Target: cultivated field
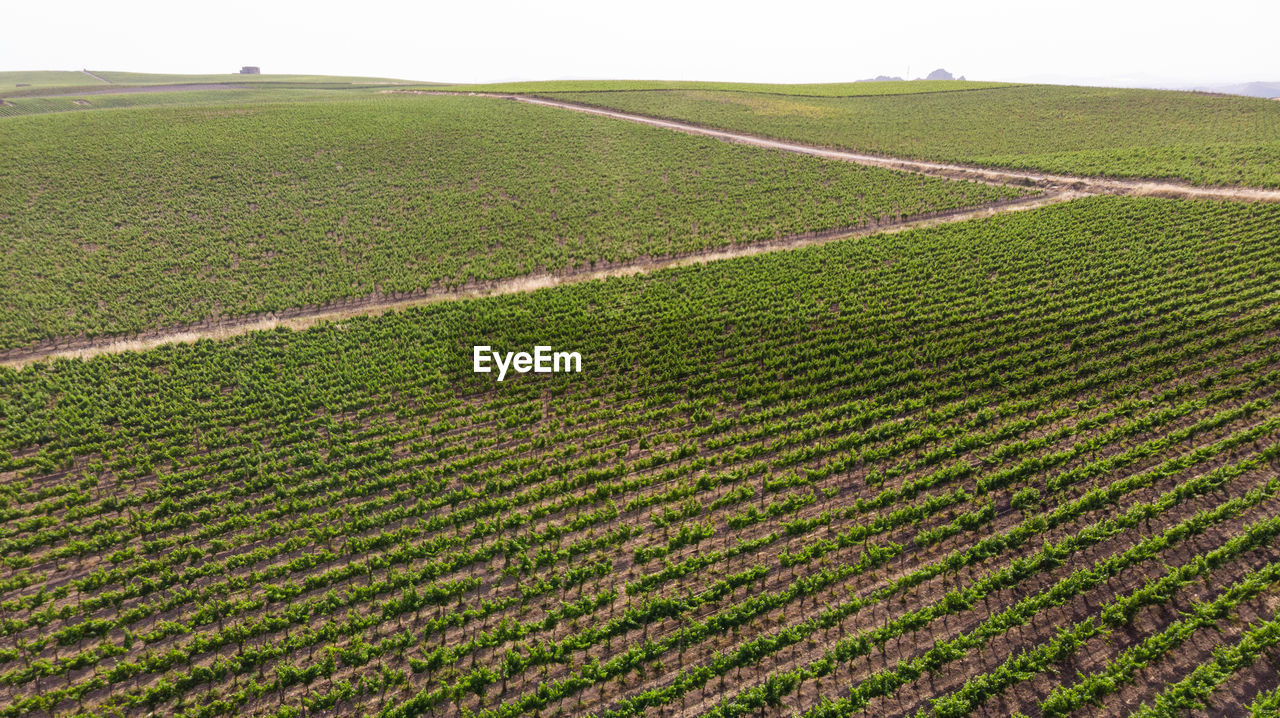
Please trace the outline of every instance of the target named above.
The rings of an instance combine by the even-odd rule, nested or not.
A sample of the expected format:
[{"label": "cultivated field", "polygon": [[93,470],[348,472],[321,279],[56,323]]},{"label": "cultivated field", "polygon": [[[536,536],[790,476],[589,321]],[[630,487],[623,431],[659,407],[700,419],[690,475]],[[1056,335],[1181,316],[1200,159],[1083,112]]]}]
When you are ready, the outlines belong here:
[{"label": "cultivated field", "polygon": [[[367,77],[0,73],[0,581],[0,716],[739,717],[1277,716],[1280,706],[1280,192],[1280,119],[1280,103],[1185,93],[959,82],[773,85],[605,81],[426,87]],[[541,345],[582,355],[581,374],[474,374],[474,346],[515,353]]]},{"label": "cultivated field", "polygon": [[548,82],[545,90],[531,85],[521,91],[660,117],[669,117],[726,129],[875,154],[1078,175],[1170,179],[1196,184],[1280,187],[1280,103],[1254,98],[1203,95],[1185,92],[1049,86],[1010,86],[962,92],[918,92],[877,97],[783,97],[773,94],[695,90],[583,92],[555,93],[562,86]]},{"label": "cultivated field", "polygon": [[643,91],[697,90],[723,92],[737,92],[822,97],[873,96],[960,91],[1017,86],[1010,83],[949,80],[927,80],[802,84],[778,84],[711,82],[635,81],[578,81],[551,81],[453,85],[435,85],[421,89],[468,92],[531,93]]},{"label": "cultivated field", "polygon": [[94,71],[95,75],[113,84],[126,85],[158,85],[200,83],[228,83],[267,84],[284,83],[365,85],[370,84],[395,85],[408,84],[411,81],[387,78],[293,74],[276,74],[272,73],[249,75],[235,73],[215,74],[186,74],[146,73],[111,71]]},{"label": "cultivated field", "polygon": [[0,73],[0,96],[6,96],[11,92],[19,90],[61,88],[72,86],[85,86],[93,84],[104,84],[83,72],[63,71],[8,71]]},{"label": "cultivated field", "polygon": [[129,107],[196,106],[215,103],[242,104],[269,101],[292,102],[334,99],[386,90],[394,86],[420,83],[373,78],[302,75],[181,75],[98,71],[93,73],[81,72],[0,72],[0,118],[23,115]]},{"label": "cultivated field", "polygon": [[111,335],[352,298],[386,297],[540,273],[561,272],[779,239],[805,233],[852,229],[1024,197],[1029,190],[944,180],[735,145],[567,111],[482,98],[381,95],[360,98],[91,112],[9,118],[0,123],[0,274],[0,351],[58,337]]},{"label": "cultivated field", "polygon": [[[1100,196],[993,218],[519,295],[451,303],[317,327],[0,371],[0,601],[0,714],[193,715],[941,715],[1179,715],[1195,704],[1210,716],[1276,705],[1280,658],[1280,403],[1280,206]],[[583,352],[583,374],[509,377],[502,385],[469,369],[472,344],[515,350],[542,343]]]},{"label": "cultivated field", "polygon": [[224,86],[220,89],[207,89],[211,86],[195,89],[185,85],[180,89],[167,88],[163,91],[149,92],[135,87],[126,92],[104,92],[96,88],[91,94],[78,87],[78,94],[46,96],[8,96],[0,106],[0,118],[26,115],[128,108],[193,107],[214,105],[237,106],[271,103],[350,99],[354,95],[370,94],[370,88],[339,89],[306,85],[284,87],[274,86]]},{"label": "cultivated field", "polygon": [[199,75],[120,72],[99,70],[90,72],[74,71],[0,71],[0,95],[8,97],[14,90],[24,94],[43,92],[61,92],[80,88],[96,90],[109,89],[113,84],[127,87],[155,85],[192,84],[269,84],[386,85],[423,84],[384,78],[322,76],[318,75],[274,74],[244,75],[236,73]]}]

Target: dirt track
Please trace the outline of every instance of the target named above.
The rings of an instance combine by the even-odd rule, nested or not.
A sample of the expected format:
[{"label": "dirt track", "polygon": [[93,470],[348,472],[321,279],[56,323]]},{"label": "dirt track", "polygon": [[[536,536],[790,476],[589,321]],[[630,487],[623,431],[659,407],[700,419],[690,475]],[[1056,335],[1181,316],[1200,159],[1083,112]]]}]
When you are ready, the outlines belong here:
[{"label": "dirt track", "polygon": [[861,228],[802,234],[771,241],[711,249],[686,255],[643,259],[599,269],[519,277],[456,290],[427,291],[406,298],[349,300],[308,310],[294,310],[263,316],[245,317],[128,337],[107,337],[59,340],[34,347],[0,352],[0,365],[18,369],[38,361],[61,358],[90,358],[97,355],[144,350],[171,343],[188,343],[203,339],[222,339],[251,332],[277,328],[304,329],[323,321],[334,321],[360,315],[376,315],[399,309],[445,301],[528,292],[549,287],[617,276],[635,275],[672,267],[700,264],[718,260],[822,244],[847,238],[902,231],[1046,206],[1083,196],[1080,192],[1056,191],[974,208],[954,211]]}]

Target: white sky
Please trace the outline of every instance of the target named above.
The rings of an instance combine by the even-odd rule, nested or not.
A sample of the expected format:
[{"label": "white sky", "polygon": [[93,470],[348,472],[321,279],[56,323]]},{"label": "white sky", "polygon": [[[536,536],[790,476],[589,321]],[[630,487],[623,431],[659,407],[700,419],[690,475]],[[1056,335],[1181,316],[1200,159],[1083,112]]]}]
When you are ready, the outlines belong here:
[{"label": "white sky", "polygon": [[884,74],[921,76],[938,67],[976,79],[1147,85],[1280,81],[1280,0],[1224,0],[1205,2],[1101,0],[946,2],[711,2],[652,0],[636,3],[564,0],[477,2],[273,2],[269,0],[164,1],[5,0],[0,12],[0,70],[89,69],[192,73],[232,72],[247,63],[261,66],[265,72],[380,76],[429,81],[475,82],[520,79],[609,78],[811,82],[848,81]]}]

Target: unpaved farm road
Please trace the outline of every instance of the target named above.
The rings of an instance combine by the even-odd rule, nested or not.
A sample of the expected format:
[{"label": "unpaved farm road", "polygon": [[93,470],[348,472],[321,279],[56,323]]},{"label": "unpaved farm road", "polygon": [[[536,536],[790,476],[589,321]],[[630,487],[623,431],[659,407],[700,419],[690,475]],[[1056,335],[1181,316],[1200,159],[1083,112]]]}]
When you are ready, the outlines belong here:
[{"label": "unpaved farm road", "polygon": [[494,93],[445,92],[426,90],[384,90],[383,93],[476,96],[516,101],[603,116],[726,141],[921,174],[993,184],[1039,187],[1046,190],[1039,195],[923,218],[911,218],[872,227],[807,234],[760,243],[719,248],[675,257],[647,258],[606,268],[519,277],[465,289],[420,292],[409,298],[364,300],[355,305],[341,302],[279,317],[273,315],[235,318],[216,323],[130,337],[73,338],[49,341],[32,347],[0,351],[0,366],[20,368],[50,358],[89,358],[96,355],[148,349],[165,344],[224,338],[279,327],[303,329],[319,323],[444,301],[526,292],[548,287],[615,276],[641,274],[665,268],[795,248],[855,237],[955,222],[1049,205],[1088,195],[1107,194],[1246,201],[1280,202],[1280,190],[1237,187],[1200,187],[1172,182],[1067,176],[886,157],[818,147],[762,137],[535,96]]}]

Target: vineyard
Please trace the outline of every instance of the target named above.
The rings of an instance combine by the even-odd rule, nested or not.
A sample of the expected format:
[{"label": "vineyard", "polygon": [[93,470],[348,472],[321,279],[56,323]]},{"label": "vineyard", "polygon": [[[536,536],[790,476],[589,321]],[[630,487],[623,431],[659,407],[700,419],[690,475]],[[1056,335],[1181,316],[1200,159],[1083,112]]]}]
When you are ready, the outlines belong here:
[{"label": "vineyard", "polygon": [[0,120],[0,275],[0,351],[61,337],[112,335],[353,298],[382,297],[662,257],[817,232],[854,229],[1027,196],[1026,190],[930,178],[751,148],[552,109],[479,98],[374,95],[350,100],[316,95],[313,102],[261,102],[41,115]]},{"label": "vineyard", "polygon": [[883,155],[1075,175],[1178,180],[1194,184],[1280,187],[1280,103],[1254,98],[1200,95],[1184,92],[1033,85],[1000,87],[963,92],[921,92],[876,97],[786,97],[760,93],[701,90],[580,92],[555,93],[556,84],[535,85],[519,91],[805,143]]},{"label": "vineyard", "polygon": [[94,83],[94,79],[81,72],[51,71],[42,71],[20,72],[6,71],[0,73],[0,96],[6,96],[13,91],[25,91],[36,88],[48,89],[81,86],[87,86]]},{"label": "vineyard", "polygon": [[368,85],[373,84],[390,85],[409,84],[408,81],[387,78],[292,74],[240,74],[236,73],[214,74],[188,74],[146,73],[98,70],[93,73],[112,84],[125,85],[153,85],[198,83],[271,84],[287,83]]},{"label": "vineyard", "polygon": [[[284,330],[0,372],[0,715],[714,716],[1035,716],[1275,713],[1280,693],[1280,206],[1093,196],[1021,213],[516,295],[434,305],[291,332]],[[422,132],[443,169],[437,187],[482,176],[485,199],[466,208],[500,227],[502,191],[551,213],[603,188],[608,199],[626,185],[598,165],[576,184],[546,159],[573,154],[565,124],[636,169],[670,163],[670,183],[693,173],[680,158],[710,169],[670,192],[707,198],[693,217],[642,186],[617,200],[612,232],[647,218],[628,239],[629,251],[674,251],[662,225],[697,221],[708,242],[726,241],[742,212],[766,235],[876,216],[878,184],[897,183],[898,211],[990,197],[990,187],[949,185],[786,157],[504,103],[449,99],[404,116],[393,102],[362,118],[374,127],[448,127],[459,108],[507,130],[482,140],[502,144],[515,130],[561,138],[529,152],[547,192],[497,184],[482,153],[452,168],[448,144]],[[542,343],[581,351],[584,373],[494,378],[469,371],[473,344],[510,350]],[[191,132],[191,114],[171,113],[163,133],[195,151],[191,172],[228,172],[253,158]],[[167,168],[169,194],[87,218],[144,224],[163,200],[180,216],[219,205],[184,204],[181,168]],[[328,172],[358,208],[363,168],[331,149],[296,169],[308,188]],[[298,106],[290,121],[323,137],[349,113]],[[84,152],[108,152],[109,125],[61,124],[86,131]],[[500,250],[479,239],[471,267],[505,268]],[[829,182],[866,195],[852,211],[822,193]],[[365,151],[409,152],[376,131],[362,140]],[[746,195],[726,199],[698,183],[711,174]],[[418,215],[409,208],[375,207],[362,216],[371,221]],[[633,136],[682,148],[642,154]],[[777,172],[799,193],[765,192]],[[265,108],[250,117],[276,129],[284,121]],[[797,204],[787,221],[769,212],[773,202]],[[139,246],[166,251],[142,225]],[[601,258],[596,249],[543,261]],[[430,223],[450,221],[442,203]]]},{"label": "vineyard", "polygon": [[778,84],[689,81],[579,80],[452,85],[435,85],[420,88],[440,91],[518,93],[553,93],[630,92],[703,91],[823,97],[877,96],[964,91],[1019,86],[1011,83],[956,80],[872,81],[838,83]]},{"label": "vineyard", "polygon": [[227,105],[243,106],[285,102],[289,103],[347,99],[360,91],[356,89],[316,88],[311,86],[300,85],[289,88],[249,86],[242,89],[206,89],[149,93],[139,92],[45,96],[10,96],[0,104],[0,118],[63,112],[84,112],[107,109],[168,107],[175,106],[186,108],[199,106],[220,105],[225,109]]},{"label": "vineyard", "polygon": [[283,88],[300,87],[327,88],[382,87],[420,84],[407,81],[378,78],[273,74],[264,75],[216,74],[210,75],[164,74],[100,71],[91,73],[80,72],[37,71],[33,72],[0,72],[0,97],[7,99],[37,95],[121,90],[178,84],[255,86],[265,89],[270,87]]}]

